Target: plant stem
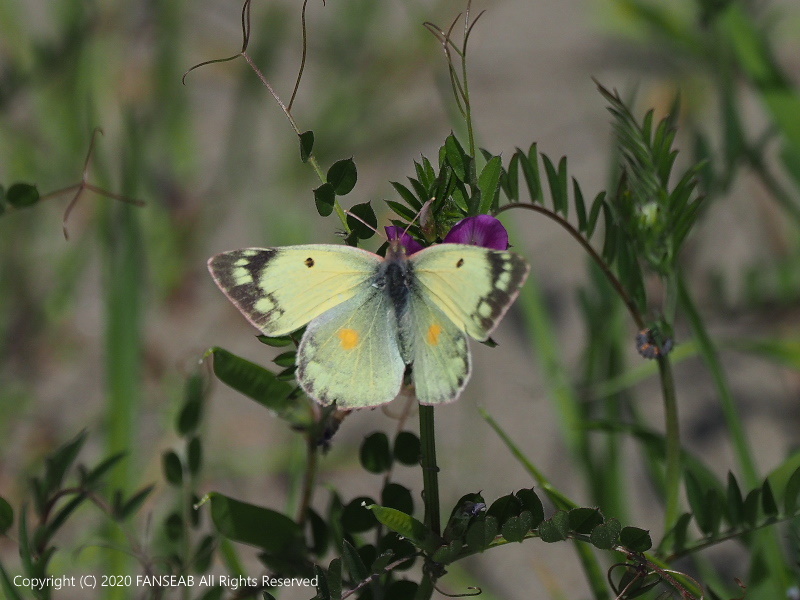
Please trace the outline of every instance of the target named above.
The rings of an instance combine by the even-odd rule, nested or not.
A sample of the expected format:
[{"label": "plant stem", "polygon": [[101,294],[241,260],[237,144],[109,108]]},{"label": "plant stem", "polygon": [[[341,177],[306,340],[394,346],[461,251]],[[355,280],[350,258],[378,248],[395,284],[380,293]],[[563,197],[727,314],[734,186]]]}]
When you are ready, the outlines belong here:
[{"label": "plant stem", "polygon": [[634,321],[639,329],[644,329],[645,325],[644,319],[633,300],[628,294],[609,266],[591,245],[587,239],[569,222],[553,211],[541,205],[524,203],[509,203],[500,208],[495,215],[508,210],[519,208],[541,213],[557,223],[575,239],[600,268],[603,273],[625,304]]},{"label": "plant stem", "polygon": [[678,411],[674,381],[669,356],[662,355],[657,358],[665,412],[666,475],[665,477],[666,493],[665,524],[665,532],[670,530],[679,516],[679,498],[681,483],[681,450]]},{"label": "plant stem", "polygon": [[305,525],[314,490],[314,485],[316,476],[318,460],[318,446],[312,436],[308,436],[306,440],[307,454],[307,462],[304,476],[302,494],[298,511],[298,516],[297,521],[301,526]]},{"label": "plant stem", "polygon": [[421,463],[424,490],[423,495],[425,510],[424,523],[438,536],[441,532],[438,478],[438,468],[436,460],[434,410],[432,406],[419,405],[421,452]]}]

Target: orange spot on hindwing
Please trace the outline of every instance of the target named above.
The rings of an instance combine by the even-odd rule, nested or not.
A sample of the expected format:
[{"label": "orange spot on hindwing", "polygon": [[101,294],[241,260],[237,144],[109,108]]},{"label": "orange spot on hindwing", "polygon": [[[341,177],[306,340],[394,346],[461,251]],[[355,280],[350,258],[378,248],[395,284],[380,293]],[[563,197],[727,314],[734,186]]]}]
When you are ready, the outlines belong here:
[{"label": "orange spot on hindwing", "polygon": [[439,337],[442,331],[442,327],[440,325],[433,323],[428,329],[427,336],[427,340],[428,344],[434,346],[438,345]]},{"label": "orange spot on hindwing", "polygon": [[339,330],[337,334],[341,342],[342,349],[350,350],[359,345],[360,337],[357,331],[352,329],[343,328]]}]

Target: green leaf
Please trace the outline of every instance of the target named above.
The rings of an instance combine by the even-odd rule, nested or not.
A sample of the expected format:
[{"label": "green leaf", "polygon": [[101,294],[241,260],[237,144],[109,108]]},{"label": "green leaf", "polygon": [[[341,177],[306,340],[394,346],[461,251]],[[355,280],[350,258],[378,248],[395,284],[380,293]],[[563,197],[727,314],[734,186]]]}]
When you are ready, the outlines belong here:
[{"label": "green leaf", "polygon": [[358,217],[359,219],[354,218],[349,213],[347,218],[348,225],[359,239],[369,239],[375,234],[377,227],[377,218],[371,204],[368,202],[355,205],[347,212]]},{"label": "green leaf", "polygon": [[392,201],[386,201],[387,205],[399,216],[409,222],[410,222],[414,219],[416,215],[415,211],[404,205],[398,202]]},{"label": "green leaf", "polygon": [[620,533],[620,544],[624,546],[629,550],[642,553],[648,551],[652,546],[652,542],[649,531],[634,527],[624,527]]},{"label": "green leaf", "polygon": [[194,554],[191,560],[191,565],[196,572],[205,573],[210,568],[216,546],[217,545],[214,536],[210,535],[205,535],[195,549]]},{"label": "green leaf", "polygon": [[384,432],[375,432],[365,438],[360,448],[359,457],[362,465],[364,469],[372,473],[382,473],[389,470],[392,464],[392,456],[388,438]]},{"label": "green leaf", "polygon": [[603,522],[603,517],[599,510],[594,508],[589,508],[579,507],[569,511],[568,516],[569,528],[578,533],[585,534],[589,534],[595,527]]},{"label": "green leaf", "polygon": [[44,494],[48,495],[59,488],[67,471],[72,465],[86,440],[87,436],[87,432],[83,431],[74,438],[56,450],[53,455],[45,459]]},{"label": "green leaf", "polygon": [[292,350],[279,354],[272,362],[278,366],[285,367],[290,367],[295,366],[296,360],[296,351]]},{"label": "green leaf", "polygon": [[330,563],[327,572],[327,580],[332,600],[341,600],[342,596],[342,560],[339,558],[335,558]]},{"label": "green leaf", "polygon": [[467,183],[468,165],[470,159],[466,154],[463,148],[452,133],[446,139],[444,148],[447,161],[457,178],[461,181]]},{"label": "green leaf", "polygon": [[691,513],[683,513],[677,520],[675,524],[669,532],[664,537],[659,546],[659,551],[665,552],[670,547],[672,552],[677,552],[683,549],[686,544],[688,528],[692,518]]},{"label": "green leaf", "polygon": [[401,431],[396,436],[393,449],[394,458],[399,462],[407,466],[415,466],[419,464],[421,453],[420,439],[415,434],[409,431]]},{"label": "green leaf", "polygon": [[197,475],[200,470],[202,463],[202,445],[199,437],[195,436],[187,443],[187,464],[190,475]]},{"label": "green leaf", "polygon": [[365,496],[361,496],[354,499],[344,507],[341,518],[342,525],[346,531],[353,533],[362,533],[375,527],[378,523],[374,514],[369,508],[375,503],[373,499]]},{"label": "green leaf", "polygon": [[314,572],[317,583],[316,586],[317,593],[311,600],[331,600],[332,598],[329,588],[327,574],[323,568],[315,564],[314,567]]},{"label": "green leaf", "polygon": [[197,600],[221,600],[225,594],[227,588],[220,586],[212,587],[207,591],[197,598]]},{"label": "green leaf", "polygon": [[162,468],[165,478],[170,484],[178,486],[182,484],[183,480],[183,466],[181,460],[175,452],[170,450],[162,454]]},{"label": "green leaf", "polygon": [[800,496],[800,467],[790,477],[786,485],[784,493],[784,507],[786,515],[794,515],[798,506],[798,496]]},{"label": "green leaf", "polygon": [[510,542],[522,542],[531,528],[532,518],[530,511],[522,511],[518,517],[511,517],[504,522],[501,529],[503,537]]},{"label": "green leaf", "polygon": [[498,522],[496,518],[492,516],[488,516],[483,520],[476,521],[467,529],[466,540],[469,549],[474,552],[483,552],[494,540],[498,532]]},{"label": "green leaf", "polygon": [[123,520],[135,514],[150,494],[155,489],[155,485],[149,485],[136,493],[124,503],[119,508],[115,516],[119,520]]},{"label": "green leaf", "polygon": [[414,507],[413,498],[410,490],[402,485],[392,482],[385,485],[381,493],[381,504],[386,507],[393,508],[407,514],[413,514]]},{"label": "green leaf", "polygon": [[514,516],[518,516],[522,509],[522,504],[520,500],[511,494],[501,497],[494,501],[485,514],[496,517],[501,525],[509,518]]},{"label": "green leaf", "polygon": [[567,160],[565,156],[560,159],[557,171],[547,155],[542,154],[541,157],[546,173],[550,190],[554,205],[554,211],[560,213],[566,217],[568,214],[568,192],[567,169]]},{"label": "green leaf", "polygon": [[502,171],[502,166],[501,157],[495,155],[485,165],[478,178],[478,187],[481,192],[481,205],[478,211],[482,214],[489,214],[494,204]]},{"label": "green leaf", "polygon": [[508,198],[512,202],[519,202],[519,167],[520,157],[516,152],[510,160],[507,171],[504,177],[501,178],[501,184]]},{"label": "green leaf", "polygon": [[396,182],[390,182],[391,184],[404,201],[415,211],[419,211],[422,207],[423,203],[407,187],[400,183]]},{"label": "green leaf", "polygon": [[[264,335],[259,335],[255,337],[262,343],[271,347],[283,347],[291,345],[295,343],[295,338],[291,335],[275,337],[271,337]],[[295,334],[298,338],[301,337],[300,332],[296,332]]]},{"label": "green leaf", "polygon": [[744,510],[743,499],[740,488],[733,474],[729,471],[728,476],[728,484],[726,497],[727,501],[727,507],[731,525],[736,526],[742,522]]},{"label": "green leaf", "polygon": [[406,600],[415,598],[416,593],[419,586],[416,582],[408,580],[398,580],[391,583],[388,587],[383,597],[383,600]]},{"label": "green leaf", "polygon": [[326,176],[326,180],[333,188],[336,195],[342,196],[351,192],[357,181],[357,173],[356,166],[352,158],[336,161],[328,171]]},{"label": "green leaf", "polygon": [[447,545],[438,548],[433,554],[431,558],[434,562],[445,565],[453,562],[458,559],[461,553],[463,542],[460,540],[453,540]]},{"label": "green leaf", "polygon": [[310,549],[312,553],[319,557],[323,556],[327,551],[330,540],[330,535],[328,526],[323,518],[315,511],[310,507],[307,514],[308,518],[307,520],[311,535],[311,541]]},{"label": "green leaf", "polygon": [[585,232],[587,238],[591,238],[596,227],[601,210],[605,208],[605,200],[606,192],[600,192],[594,199],[591,207]]},{"label": "green leaf", "polygon": [[39,201],[40,197],[39,193],[35,185],[22,183],[15,183],[10,186],[6,193],[5,198],[6,202],[16,209],[27,207],[31,206]]},{"label": "green leaf", "polygon": [[539,156],[536,143],[533,143],[530,147],[527,157],[519,148],[516,153],[519,157],[519,163],[522,168],[523,173],[532,203],[543,203],[543,195],[539,170],[539,163],[538,165]]},{"label": "green leaf", "polygon": [[758,521],[759,513],[759,503],[761,492],[761,488],[757,488],[750,491],[745,498],[744,503],[744,514],[743,514],[745,521],[753,527],[755,527]]},{"label": "green leaf", "polygon": [[215,375],[224,383],[257,402],[277,415],[293,424],[302,426],[310,424],[311,418],[308,407],[303,400],[292,395],[295,386],[278,379],[276,375],[258,365],[237,356],[223,349],[216,347],[206,353],[214,355],[213,366]]},{"label": "green leaf", "polygon": [[335,195],[334,187],[329,183],[324,183],[313,190],[316,208],[319,215],[323,217],[328,217],[333,211],[335,203]]},{"label": "green leaf", "polygon": [[776,516],[779,512],[777,504],[770,485],[769,480],[765,480],[761,488],[762,492],[761,494],[762,508],[765,515],[769,517]]},{"label": "green leaf", "polygon": [[172,513],[166,518],[164,525],[164,531],[168,539],[173,542],[177,542],[184,538],[185,532],[184,524],[180,515],[176,513]]},{"label": "green leaf", "polygon": [[14,518],[14,512],[12,506],[2,497],[0,497],[0,535],[5,534],[10,529],[13,524]]},{"label": "green leaf", "polygon": [[24,572],[30,576],[34,575],[34,569],[33,556],[30,545],[30,538],[28,533],[27,508],[24,504],[20,516],[18,536],[19,552]]},{"label": "green leaf", "polygon": [[440,545],[440,542],[432,531],[421,522],[409,515],[398,510],[373,504],[368,507],[373,513],[379,522],[391,530],[402,536],[419,548],[427,552],[431,552]]},{"label": "green leaf", "polygon": [[218,532],[226,537],[239,542],[260,548],[274,554],[283,553],[293,555],[298,551],[302,552],[304,547],[303,529],[286,515],[272,510],[233,499],[215,492],[207,496],[211,504],[211,518]]},{"label": "green leaf", "polygon": [[184,403],[177,420],[176,427],[177,431],[181,436],[185,436],[196,430],[199,425],[202,415],[205,380],[202,375],[195,373],[187,378],[185,386],[184,397]]},{"label": "green leaf", "polygon": [[367,579],[370,574],[357,551],[346,539],[343,544],[342,560],[345,568],[350,575],[354,583],[358,584]]},{"label": "green leaf", "polygon": [[7,600],[23,600],[22,596],[18,593],[18,587],[12,584],[11,578],[3,566],[2,562],[0,562],[0,585],[1,583],[0,589],[4,590]]},{"label": "green leaf", "polygon": [[313,131],[308,130],[299,134],[300,150],[301,162],[306,163],[313,152],[314,136]]},{"label": "green leaf", "polygon": [[544,509],[541,501],[533,489],[520,489],[515,494],[522,504],[523,509],[531,513],[532,519],[531,528],[537,528],[544,519]]},{"label": "green leaf", "polygon": [[560,510],[555,513],[551,518],[540,523],[538,530],[542,542],[551,543],[562,541],[568,539],[569,529],[569,517],[567,512]]},{"label": "green leaf", "polygon": [[578,230],[582,232],[586,231],[588,225],[588,221],[583,193],[577,180],[573,177],[572,179],[573,187],[574,204],[575,204],[578,222]]},{"label": "green leaf", "polygon": [[708,503],[707,489],[701,485],[694,473],[688,470],[685,474],[685,483],[687,499],[691,508],[697,524],[703,533],[710,534],[713,532],[713,519],[712,508]]},{"label": "green leaf", "polygon": [[621,530],[621,524],[616,518],[611,518],[593,528],[590,535],[590,540],[593,545],[599,549],[604,550],[608,550],[615,546],[618,542]]}]

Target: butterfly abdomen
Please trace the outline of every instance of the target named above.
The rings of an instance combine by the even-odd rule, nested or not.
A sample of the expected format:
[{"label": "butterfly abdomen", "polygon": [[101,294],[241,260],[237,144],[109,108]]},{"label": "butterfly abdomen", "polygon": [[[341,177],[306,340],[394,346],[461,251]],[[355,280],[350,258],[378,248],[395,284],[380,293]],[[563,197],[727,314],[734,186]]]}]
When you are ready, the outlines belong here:
[{"label": "butterfly abdomen", "polygon": [[386,260],[377,279],[377,285],[382,288],[388,297],[398,319],[404,313],[408,304],[410,275],[410,266],[408,262],[404,260]]}]

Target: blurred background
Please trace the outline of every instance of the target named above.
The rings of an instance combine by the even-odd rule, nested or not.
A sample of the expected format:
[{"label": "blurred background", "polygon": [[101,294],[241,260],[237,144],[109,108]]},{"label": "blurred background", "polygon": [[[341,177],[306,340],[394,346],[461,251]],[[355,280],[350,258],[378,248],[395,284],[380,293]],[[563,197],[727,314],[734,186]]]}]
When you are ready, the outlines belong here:
[{"label": "blurred background", "polygon": [[[27,496],[27,482],[49,452],[86,428],[89,434],[87,461],[130,448],[115,482],[128,490],[161,480],[161,453],[177,443],[173,427],[185,380],[207,348],[217,345],[264,365],[275,355],[211,282],[204,263],[217,252],[241,247],[336,242],[337,221],[317,216],[311,191],[320,182],[299,159],[296,137],[280,109],[242,59],[182,74],[197,62],[232,55],[241,48],[241,4],[231,0],[65,1],[55,2],[0,0],[0,183],[34,182],[43,195],[79,182],[94,128],[99,128],[88,181],[147,204],[139,208],[86,192],[73,210],[62,235],[62,218],[71,194],[50,198],[0,217],[0,492],[16,506]],[[473,15],[486,8],[470,39],[468,69],[478,145],[508,156],[534,142],[551,157],[568,156],[571,173],[590,197],[610,182],[611,120],[592,78],[636,101],[637,116],[653,106],[658,117],[667,113],[679,89],[682,103],[679,163],[713,155],[706,189],[713,196],[682,258],[713,335],[796,338],[800,303],[800,197],[780,149],[791,127],[779,119],[745,69],[724,71],[731,62],[703,24],[703,2],[673,0],[665,12],[657,3],[617,0],[474,2]],[[293,111],[300,129],[315,131],[315,153],[323,167],[352,155],[358,167],[358,184],[344,205],[372,200],[382,224],[390,217],[381,200],[395,198],[390,181],[406,181],[421,154],[434,159],[447,134],[465,132],[454,105],[441,46],[421,24],[428,20],[446,28],[466,6],[451,0],[332,0],[308,3],[308,60]],[[523,313],[517,308],[495,333],[496,350],[473,343],[474,376],[461,401],[437,411],[443,504],[450,507],[464,492],[480,490],[489,499],[533,483],[477,412],[485,407],[558,487],[588,503],[584,481],[569,461],[551,391]],[[200,487],[280,510],[290,502],[304,450],[302,440],[250,400],[215,382],[205,423],[205,472]],[[577,290],[592,287],[585,256],[558,227],[527,212],[506,221],[516,250],[527,257],[545,297],[556,340],[555,354],[577,382],[584,370],[588,325]],[[735,353],[722,354],[762,476],[798,445],[800,380],[795,369]],[[585,595],[579,576],[565,590],[557,579],[580,568],[570,546],[529,543],[473,558],[450,582],[481,586],[490,599]],[[721,478],[736,465],[712,382],[700,360],[689,359],[675,367],[685,444],[702,455]],[[250,54],[285,102],[292,93],[302,50],[299,1],[253,1]],[[365,475],[358,465],[357,448],[366,432],[395,429],[393,406],[348,417],[321,463],[320,479],[351,497],[378,494],[381,478]],[[744,3],[755,27],[766,34],[789,89],[800,83],[800,11],[796,2]],[[629,488],[631,523],[659,534],[661,508],[646,485]],[[51,570],[69,572],[91,558],[98,529],[75,526],[63,533],[63,547],[89,547],[77,557],[64,552]],[[662,429],[661,401],[655,381],[644,379],[631,393],[653,428]],[[161,482],[142,511],[156,521],[171,490]],[[638,367],[633,324],[617,313],[615,324],[631,340],[624,361]],[[758,150],[763,170],[734,152],[746,137]],[[0,537],[0,554],[6,567],[16,565],[16,547]],[[737,565],[733,545],[716,548],[713,560]],[[397,480],[419,491],[418,469],[398,471]],[[644,474],[632,441],[624,447],[631,472]],[[141,518],[130,529],[144,544],[147,523]],[[314,506],[329,502],[323,484]]]}]

